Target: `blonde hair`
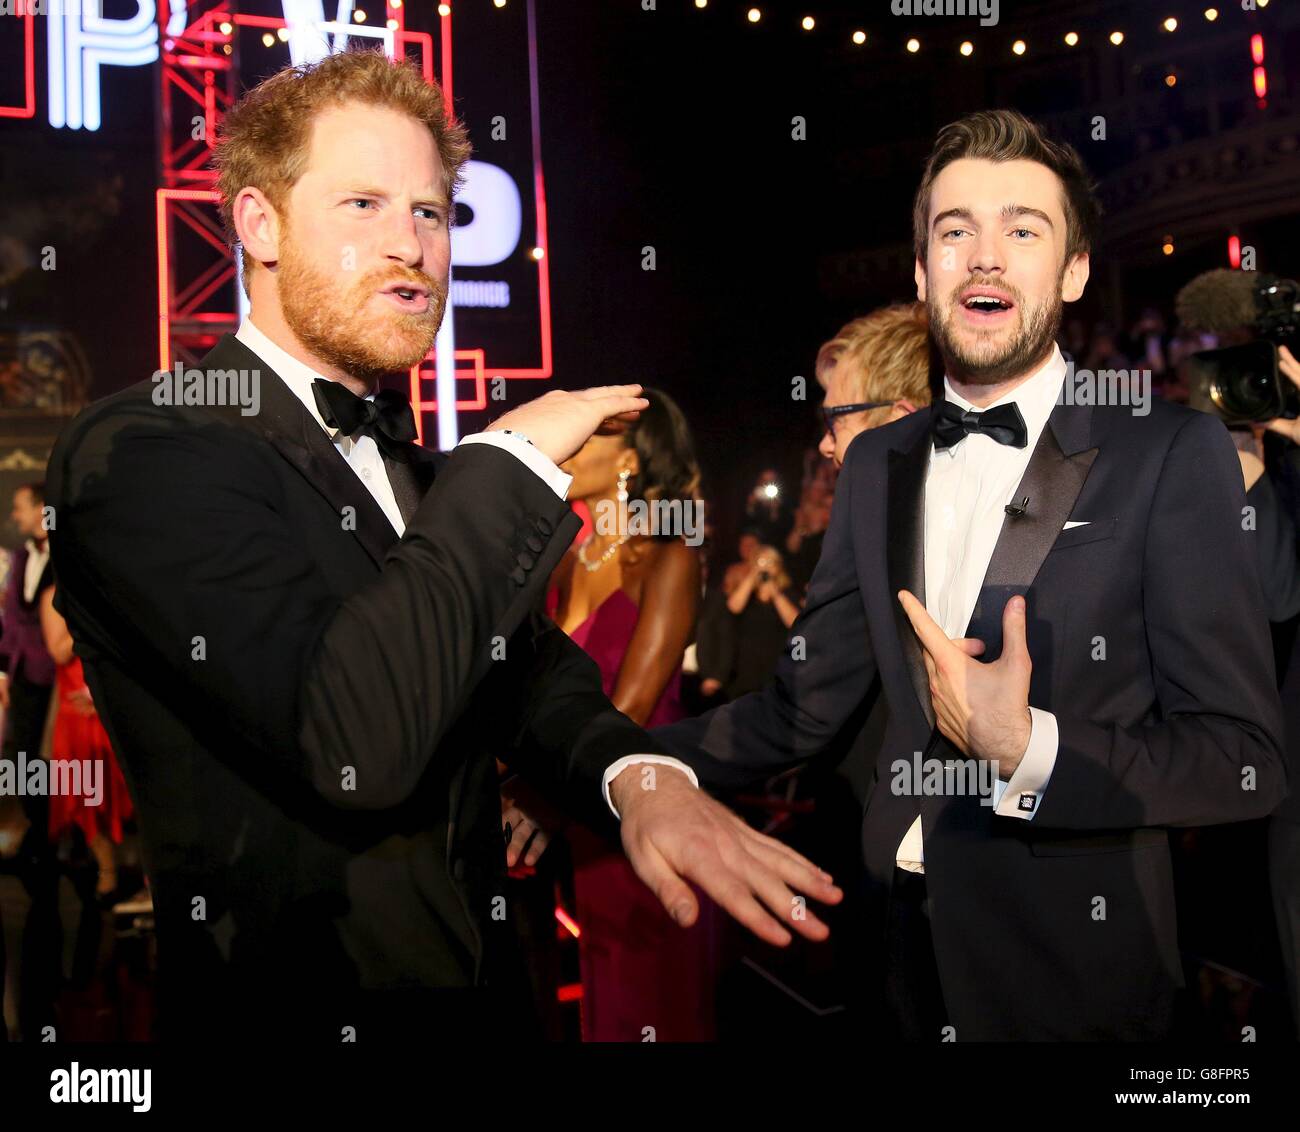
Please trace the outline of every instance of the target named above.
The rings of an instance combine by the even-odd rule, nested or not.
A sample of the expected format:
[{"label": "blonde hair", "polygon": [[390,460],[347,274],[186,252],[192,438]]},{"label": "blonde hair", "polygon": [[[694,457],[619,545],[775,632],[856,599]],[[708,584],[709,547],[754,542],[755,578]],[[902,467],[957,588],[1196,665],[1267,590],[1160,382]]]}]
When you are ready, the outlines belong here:
[{"label": "blonde hair", "polygon": [[931,402],[928,320],[925,305],[918,302],[886,307],[851,321],[819,349],[815,367],[816,379],[825,386],[831,369],[838,363],[845,364],[847,377],[844,395],[848,403],[863,402],[891,402],[904,398],[921,407]]},{"label": "blonde hair", "polygon": [[[316,63],[285,68],[251,89],[226,115],[221,124],[212,162],[218,173],[221,215],[231,249],[239,243],[233,220],[234,200],[242,188],[258,187],[278,211],[284,214],[290,190],[305,171],[315,119],[324,110],[352,102],[385,108],[409,115],[425,126],[433,137],[443,170],[443,190],[449,204],[461,182],[462,171],[472,149],[463,126],[452,117],[441,90],[408,61],[392,61],[374,50],[356,50],[328,56]],[[243,260],[245,291],[254,261],[245,250]]]}]

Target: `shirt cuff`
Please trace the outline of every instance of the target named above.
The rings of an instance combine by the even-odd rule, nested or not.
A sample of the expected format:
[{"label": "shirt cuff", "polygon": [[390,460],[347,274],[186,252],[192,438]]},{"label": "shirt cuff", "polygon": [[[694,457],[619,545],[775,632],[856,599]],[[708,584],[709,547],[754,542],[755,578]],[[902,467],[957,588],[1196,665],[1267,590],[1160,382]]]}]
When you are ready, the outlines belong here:
[{"label": "shirt cuff", "polygon": [[502,449],[514,455],[549,486],[560,499],[566,499],[568,490],[572,482],[572,477],[561,471],[559,467],[532,444],[517,436],[499,431],[489,431],[464,436],[458,444],[485,443]]},{"label": "shirt cuff", "polygon": [[683,772],[690,780],[693,786],[700,787],[696,773],[687,765],[672,757],[646,754],[647,755],[633,755],[622,757],[607,768],[602,779],[602,792],[604,799],[615,817],[621,820],[621,816],[611,800],[609,789],[610,783],[628,766],[640,763],[670,766]]},{"label": "shirt cuff", "polygon": [[1058,726],[1054,714],[1031,707],[1031,733],[1028,745],[1019,765],[1009,780],[1004,783],[999,779],[995,786],[995,813],[1001,816],[1032,820],[1038,808],[1053,770],[1059,746]]}]

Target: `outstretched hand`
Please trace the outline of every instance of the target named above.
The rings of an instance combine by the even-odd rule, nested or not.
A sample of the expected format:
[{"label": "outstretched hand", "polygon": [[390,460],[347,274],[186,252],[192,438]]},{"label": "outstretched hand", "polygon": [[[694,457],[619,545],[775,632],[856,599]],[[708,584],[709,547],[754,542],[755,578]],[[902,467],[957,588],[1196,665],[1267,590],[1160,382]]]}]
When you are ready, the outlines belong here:
[{"label": "outstretched hand", "polygon": [[754,830],[738,816],[694,786],[681,771],[660,765],[632,764],[611,783],[611,797],[622,816],[622,843],[633,869],[678,924],[688,928],[699,917],[698,901],[688,881],[694,882],[731,915],[768,943],[783,947],[792,941],[791,930],[815,942],[827,939],[830,930],[807,907],[807,896],[826,904],[838,904],[843,894],[829,875],[784,844]]}]

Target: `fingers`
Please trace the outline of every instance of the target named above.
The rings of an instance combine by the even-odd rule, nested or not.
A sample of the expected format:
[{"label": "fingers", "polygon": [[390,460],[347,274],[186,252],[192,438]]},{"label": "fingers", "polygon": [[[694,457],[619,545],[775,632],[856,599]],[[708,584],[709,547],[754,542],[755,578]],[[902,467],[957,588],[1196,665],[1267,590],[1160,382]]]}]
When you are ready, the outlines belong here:
[{"label": "fingers", "polygon": [[1278,352],[1279,366],[1287,378],[1296,386],[1300,388],[1300,363],[1286,346],[1280,346]]},{"label": "fingers", "polygon": [[923,647],[936,657],[942,656],[945,650],[951,648],[951,643],[942,629],[932,618],[918,599],[907,590],[900,590],[898,597]]},{"label": "fingers", "polygon": [[638,877],[658,898],[668,914],[679,926],[690,927],[698,917],[698,901],[690,888],[666,861],[653,844],[632,839],[624,839],[624,848],[629,861]]},{"label": "fingers", "polygon": [[546,830],[537,827],[528,847],[523,861],[526,866],[534,866],[549,844],[549,835]]},{"label": "fingers", "polygon": [[572,395],[584,400],[596,400],[608,397],[619,397],[639,399],[643,388],[642,384],[628,384],[624,385],[613,385],[594,387],[573,391]]},{"label": "fingers", "polygon": [[1029,653],[1026,637],[1026,605],[1024,597],[1014,596],[1009,600],[1004,608],[1003,621],[1003,648],[1001,659],[1005,660],[1012,659],[1018,661],[1028,659]]},{"label": "fingers", "polygon": [[966,655],[972,657],[977,657],[983,654],[987,650],[984,642],[978,639],[970,638],[961,638],[952,640],[952,644]]},{"label": "fingers", "polygon": [[542,832],[533,820],[515,805],[511,804],[503,808],[503,829],[509,829],[511,836],[506,848],[506,860],[508,869],[514,867],[534,834],[542,836]]}]

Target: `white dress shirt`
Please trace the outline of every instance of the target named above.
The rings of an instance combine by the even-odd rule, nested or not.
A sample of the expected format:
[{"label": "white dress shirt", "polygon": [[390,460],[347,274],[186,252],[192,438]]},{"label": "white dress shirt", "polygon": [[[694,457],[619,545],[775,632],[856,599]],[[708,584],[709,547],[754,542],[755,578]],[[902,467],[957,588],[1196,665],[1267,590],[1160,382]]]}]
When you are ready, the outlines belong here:
[{"label": "white dress shirt", "polygon": [[[924,562],[927,611],[951,639],[965,635],[1004,522],[1004,507],[1012,502],[1036,444],[1059,397],[1067,366],[1057,348],[1046,364],[1025,382],[984,408],[1015,402],[1026,424],[1027,442],[1023,449],[1001,444],[986,435],[973,433],[947,449],[932,447],[926,476],[924,515]],[[994,786],[995,813],[1031,821],[1054,765],[1058,744],[1056,721],[1053,714],[1031,707],[1031,734],[1025,755],[1008,782],[997,777]],[[900,842],[897,865],[911,872],[924,872],[922,830],[919,816]],[[945,398],[967,411],[982,411],[956,393],[945,377]],[[1023,795],[1035,796],[1032,802],[1023,801]]]},{"label": "white dress shirt", "polygon": [[[364,434],[352,438],[325,424],[312,392],[312,383],[316,380],[329,380],[289,354],[269,338],[247,318],[239,328],[236,338],[266,363],[285,383],[317,422],[382,509],[399,536],[405,533],[405,525],[387,474],[382,455],[373,437]],[[470,435],[461,439],[460,443],[489,443],[510,452],[546,483],[562,499],[566,498],[572,479],[534,446],[516,435],[507,435],[498,431]],[[373,393],[365,398],[373,400]]]},{"label": "white dress shirt", "polygon": [[25,539],[25,546],[28,552],[23,582],[24,599],[29,605],[34,601],[38,584],[50,556],[50,546],[48,537],[39,544],[31,537]]}]

